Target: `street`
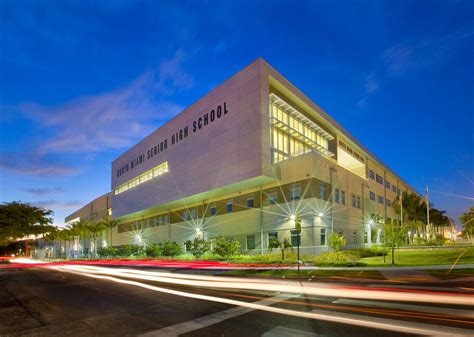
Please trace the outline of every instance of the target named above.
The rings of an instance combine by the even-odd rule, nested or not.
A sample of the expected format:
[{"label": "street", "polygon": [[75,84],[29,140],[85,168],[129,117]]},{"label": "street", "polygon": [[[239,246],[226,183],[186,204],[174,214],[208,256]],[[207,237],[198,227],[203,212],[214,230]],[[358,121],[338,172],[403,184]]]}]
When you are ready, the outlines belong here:
[{"label": "street", "polygon": [[[355,336],[472,335],[474,323],[472,311],[472,289],[461,287],[439,291],[429,287],[424,290],[404,284],[398,291],[386,291],[381,296],[393,297],[390,302],[365,297],[378,294],[382,286],[374,284],[337,284],[309,282],[249,279],[245,282],[238,278],[201,275],[198,271],[191,274],[170,273],[164,270],[134,269],[88,266],[60,266],[39,268],[0,269],[0,336],[91,336],[95,335],[110,336],[295,336]],[[307,290],[302,293],[285,291],[279,292],[274,289],[290,290],[292,286]],[[422,304],[411,294],[414,290],[427,299]],[[451,303],[434,303],[446,297]]]}]

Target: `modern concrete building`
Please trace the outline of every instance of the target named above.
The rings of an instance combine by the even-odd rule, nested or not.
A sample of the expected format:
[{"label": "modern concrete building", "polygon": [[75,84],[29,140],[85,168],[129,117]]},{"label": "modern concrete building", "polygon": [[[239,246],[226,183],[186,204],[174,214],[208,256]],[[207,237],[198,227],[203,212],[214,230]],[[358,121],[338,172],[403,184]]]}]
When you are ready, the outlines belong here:
[{"label": "modern concrete building", "polygon": [[[101,198],[111,199],[111,215],[122,223],[115,228],[113,245],[171,240],[180,243],[199,235],[209,238],[221,235],[239,240],[244,251],[259,253],[267,251],[270,238],[287,239],[296,245],[297,235],[290,215],[296,215],[302,219],[301,244],[303,254],[314,254],[326,250],[328,236],[333,231],[343,233],[349,245],[359,246],[380,242],[381,224],[385,221],[397,221],[398,216],[390,205],[401,191],[414,190],[332,118],[266,62],[262,59],[258,59],[226,81],[141,141],[112,162],[112,193]],[[68,217],[66,222],[82,216],[78,212]],[[105,212],[110,206],[107,202],[100,211]]]}]

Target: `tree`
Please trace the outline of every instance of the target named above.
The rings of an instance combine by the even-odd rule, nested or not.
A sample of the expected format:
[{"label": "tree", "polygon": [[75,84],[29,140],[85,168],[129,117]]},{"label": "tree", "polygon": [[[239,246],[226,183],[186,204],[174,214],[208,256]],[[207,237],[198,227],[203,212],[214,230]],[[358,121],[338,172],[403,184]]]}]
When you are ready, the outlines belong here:
[{"label": "tree", "polygon": [[91,253],[94,255],[98,255],[96,254],[97,248],[97,237],[101,236],[102,230],[103,232],[106,228],[106,227],[103,223],[99,222],[89,222],[87,225],[88,231],[91,235],[93,239],[94,247],[94,248]]},{"label": "tree", "polygon": [[197,237],[193,240],[195,241],[188,240],[185,242],[186,250],[191,252],[194,257],[195,255],[195,257],[197,261],[200,257],[211,249],[211,242]]},{"label": "tree", "polygon": [[462,235],[465,238],[474,238],[474,206],[471,206],[468,211],[462,214],[459,219],[463,226]]},{"label": "tree", "polygon": [[292,248],[292,246],[290,242],[286,239],[282,240],[284,241],[279,241],[278,239],[274,238],[272,238],[269,243],[269,249],[271,253],[273,249],[280,249],[281,251],[281,262],[282,260],[282,263],[285,258],[285,252],[290,249]]},{"label": "tree", "polygon": [[[409,193],[405,190],[402,194],[403,212],[403,222],[410,221],[418,220],[426,222],[426,204],[424,199],[415,193]],[[392,205],[397,214],[401,215],[400,201],[398,197],[393,200]]]},{"label": "tree", "polygon": [[37,207],[18,201],[7,203],[0,204],[0,245],[7,245],[17,239],[30,235],[46,234],[54,228],[51,225],[53,221],[52,217],[55,212],[39,207]]},{"label": "tree", "polygon": [[118,227],[119,221],[114,219],[113,219],[109,216],[108,216],[101,221],[101,222],[110,232],[110,237],[109,246],[112,246],[113,244],[112,236],[113,230],[117,225]]},{"label": "tree", "polygon": [[240,242],[237,240],[229,239],[222,236],[218,236],[218,237],[214,239],[213,246],[213,253],[217,254],[218,255],[227,259],[232,256],[235,255],[239,254],[240,250]]},{"label": "tree", "polygon": [[346,240],[343,235],[341,235],[335,232],[334,232],[332,233],[331,233],[328,239],[328,244],[331,249],[335,251],[336,251],[336,257],[338,261],[338,255],[341,247],[346,246]]},{"label": "tree", "polygon": [[[90,233],[89,230],[88,222],[82,219],[78,221],[73,223],[73,224],[68,226],[68,228],[72,231],[73,235],[78,237],[78,239],[80,247],[80,253],[82,257],[83,253],[85,237]],[[81,242],[81,238],[82,240],[82,245]]]},{"label": "tree", "polygon": [[392,257],[392,264],[395,264],[394,255],[395,248],[400,246],[401,244],[406,242],[408,230],[409,230],[409,224],[400,225],[391,223],[384,223],[384,236],[385,240],[384,241],[387,246],[391,249]]}]

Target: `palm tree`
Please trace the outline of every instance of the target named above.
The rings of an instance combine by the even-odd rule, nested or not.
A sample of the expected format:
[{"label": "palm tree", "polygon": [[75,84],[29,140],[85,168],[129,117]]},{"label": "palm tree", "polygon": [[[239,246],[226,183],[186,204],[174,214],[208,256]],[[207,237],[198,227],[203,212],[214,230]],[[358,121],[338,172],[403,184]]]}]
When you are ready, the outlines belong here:
[{"label": "palm tree", "polygon": [[87,227],[88,227],[89,232],[94,240],[93,239],[94,246],[94,250],[93,248],[92,253],[95,257],[97,254],[97,244],[96,240],[98,236],[102,233],[102,231],[106,229],[106,226],[101,222],[90,222]]},{"label": "palm tree", "polygon": [[[73,235],[77,236],[78,238],[79,243],[80,247],[80,255],[83,256],[84,245],[84,241],[85,237],[89,232],[88,222],[84,220],[80,220],[70,225],[72,226],[69,226],[70,230],[72,230]],[[81,242],[81,237],[82,239],[82,245]]]},{"label": "palm tree", "polygon": [[[424,199],[415,193],[409,193],[405,191],[402,193],[403,211],[403,215],[404,221],[426,221],[426,204]],[[392,205],[397,214],[401,214],[400,205],[400,201],[398,197],[393,201]]]},{"label": "palm tree", "polygon": [[119,223],[119,221],[111,218],[110,216],[105,217],[101,222],[105,227],[107,230],[110,230],[110,239],[109,246],[112,246],[113,244],[112,236],[113,232],[113,228],[115,228]]}]

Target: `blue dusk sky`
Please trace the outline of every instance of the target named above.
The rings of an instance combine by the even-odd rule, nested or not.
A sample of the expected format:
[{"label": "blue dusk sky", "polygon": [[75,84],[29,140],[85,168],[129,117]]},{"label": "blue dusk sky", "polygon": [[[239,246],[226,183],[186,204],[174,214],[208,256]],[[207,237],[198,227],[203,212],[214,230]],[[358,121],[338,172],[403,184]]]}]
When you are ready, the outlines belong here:
[{"label": "blue dusk sky", "polygon": [[420,192],[428,185],[432,202],[456,221],[459,215],[474,203],[474,121],[474,1],[466,1],[123,1],[47,1],[2,0],[0,4],[0,198],[2,202],[19,200],[52,209],[55,213],[55,224],[63,225],[65,216],[111,188],[111,162],[128,148],[258,57],[262,57],[324,109],[389,166]]}]

